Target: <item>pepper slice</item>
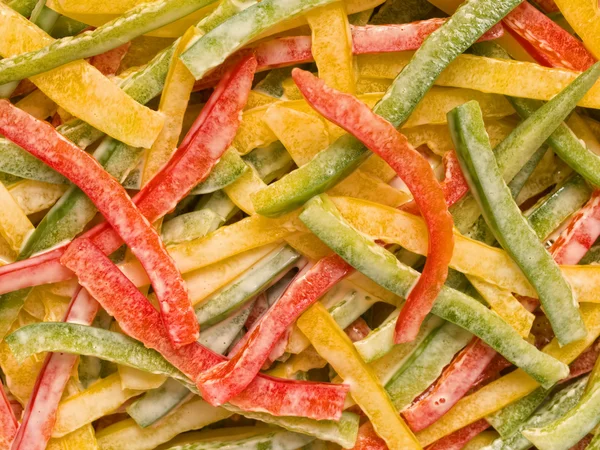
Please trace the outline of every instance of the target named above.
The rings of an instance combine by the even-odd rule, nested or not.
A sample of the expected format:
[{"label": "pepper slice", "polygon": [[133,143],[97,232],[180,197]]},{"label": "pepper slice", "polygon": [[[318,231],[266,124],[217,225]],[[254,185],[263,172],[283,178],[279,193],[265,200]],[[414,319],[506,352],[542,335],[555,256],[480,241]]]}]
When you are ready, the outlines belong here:
[{"label": "pepper slice", "polygon": [[373,113],[368,106],[350,95],[341,93],[325,86],[324,82],[313,76],[310,72],[294,69],[292,73],[294,80],[310,105],[325,117],[354,135],[364,144],[387,162],[407,185],[412,194],[419,209],[427,224],[429,235],[429,244],[426,263],[418,282],[411,290],[398,318],[394,339],[395,343],[409,342],[415,338],[422,322],[428,313],[446,279],[454,245],[453,228],[453,221],[447,207],[443,192],[430,165],[389,122]]},{"label": "pepper slice", "polygon": [[256,376],[283,334],[305,310],[351,271],[351,267],[335,254],[322,259],[312,267],[299,274],[280,299],[267,312],[245,337],[243,345],[239,347],[232,358],[228,361],[218,365],[200,376],[196,381],[204,399],[214,405],[221,405],[237,395],[246,388]]},{"label": "pepper slice", "polygon": [[[105,310],[116,318],[123,330],[149,347],[154,348],[192,380],[196,379],[201,373],[221,362],[225,358],[210,351],[196,342],[177,348],[172,347],[167,339],[166,330],[161,324],[159,314],[137,289],[105,255],[87,239],[80,238],[71,245],[61,260],[78,275],[80,284],[90,291],[101,303]],[[348,386],[320,383],[302,383],[263,376],[255,378],[245,391],[230,402],[244,410],[267,411],[275,415],[292,415],[308,417],[319,420],[332,419],[336,420],[340,418]]]},{"label": "pepper slice", "polygon": [[9,401],[6,395],[4,386],[0,383],[0,449],[9,449],[14,439],[19,425],[13,411]]},{"label": "pepper slice", "polygon": [[84,192],[128,245],[144,267],[153,284],[161,306],[162,316],[169,331],[169,337],[175,345],[183,345],[196,340],[198,336],[198,327],[186,289],[180,274],[155,230],[150,226],[119,183],[106,172],[100,166],[92,157],[66,140],[49,125],[39,121],[19,110],[6,101],[0,101],[0,129],[5,136],[24,147],[30,153],[43,161],[68,178]]},{"label": "pepper slice", "polygon": [[571,26],[572,26],[577,34],[582,38],[588,49],[596,58],[600,58],[600,37],[597,31],[600,24],[600,12],[597,1],[592,0],[555,0],[555,4]]},{"label": "pepper slice", "polygon": [[350,384],[350,393],[357,403],[369,418],[374,428],[383,439],[391,450],[422,449],[413,434],[400,417],[373,371],[361,358],[350,340],[343,331],[320,303],[316,303],[298,319],[298,326],[311,342],[319,354],[328,361],[341,378]]},{"label": "pepper slice", "polygon": [[[134,200],[139,209],[149,222],[153,222],[174,208],[177,203],[192,189],[206,177],[216,162],[232,141],[239,123],[239,112],[243,109],[252,80],[256,63],[252,56],[244,59],[223,78],[172,159],[137,195]],[[0,292],[5,293],[17,290],[35,283],[45,284],[69,279],[72,275],[61,266],[58,260],[64,251],[63,247],[0,269]],[[97,226],[85,234],[108,254],[116,250],[123,243],[118,234],[106,223]]]},{"label": "pepper slice", "polygon": [[477,435],[491,426],[483,419],[478,421],[452,433],[439,440],[425,449],[427,450],[460,450]]}]

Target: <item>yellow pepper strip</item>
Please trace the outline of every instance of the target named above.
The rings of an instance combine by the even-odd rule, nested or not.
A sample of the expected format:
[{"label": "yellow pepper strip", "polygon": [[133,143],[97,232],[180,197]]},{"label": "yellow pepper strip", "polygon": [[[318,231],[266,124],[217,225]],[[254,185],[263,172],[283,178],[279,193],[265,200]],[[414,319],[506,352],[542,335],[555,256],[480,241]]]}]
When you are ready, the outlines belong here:
[{"label": "yellow pepper strip", "polygon": [[[38,374],[42,367],[46,354],[44,353],[31,356],[25,359],[22,363],[18,363],[15,359],[12,352],[4,340],[0,342],[0,366],[6,377],[6,385],[15,398],[24,406],[26,404],[32,393]],[[26,312],[22,310],[9,332],[10,333],[23,326],[38,322],[37,320]]]},{"label": "yellow pepper strip", "polygon": [[[136,102],[96,69],[83,60],[78,60],[47,72],[30,78],[32,82],[51,99],[70,113],[118,140],[135,147],[150,147],[158,135],[163,125],[164,119],[160,114]],[[52,43],[53,39],[32,23],[3,3],[0,3],[0,56],[7,57],[42,48]]]},{"label": "yellow pepper strip", "polygon": [[100,449],[105,450],[132,450],[153,448],[168,441],[183,432],[200,429],[207,425],[230,417],[233,413],[218,407],[214,407],[197,397],[178,408],[163,419],[155,426],[144,428],[139,427],[132,418],[114,424],[98,432],[96,436]]},{"label": "yellow pepper strip", "polygon": [[486,447],[492,443],[496,439],[500,436],[494,431],[484,431],[475,437],[466,444],[463,448],[463,450],[479,450]]},{"label": "yellow pepper strip", "polygon": [[[53,321],[54,316],[53,311],[48,311],[48,305],[52,305],[53,309],[61,309],[65,301],[65,297],[57,296],[50,292],[47,286],[37,286],[31,290],[25,301],[23,308],[29,314],[39,321]],[[56,307],[54,305],[58,303],[60,306]]]},{"label": "yellow pepper strip", "polygon": [[562,14],[575,31],[581,38],[588,49],[597,59],[600,59],[600,36],[598,32],[600,28],[600,12],[598,2],[594,0],[557,0],[556,3]]},{"label": "yellow pepper strip", "polygon": [[317,302],[298,319],[298,326],[307,337],[320,355],[327,360],[338,374],[350,388],[352,397],[370,419],[378,435],[382,437],[390,450],[422,449],[419,444],[392,404],[387,394],[372,370],[362,359],[347,336],[321,304]]},{"label": "yellow pepper strip", "polygon": [[120,377],[118,373],[114,373],[95,383],[87,389],[64,400],[59,404],[57,412],[57,419],[53,431],[52,437],[62,437],[90,423],[99,418],[111,413],[128,400],[128,399],[140,394],[141,391],[126,389],[122,389]]},{"label": "yellow pepper strip", "polygon": [[396,207],[401,205],[412,199],[412,195],[396,189],[367,173],[361,170],[357,170],[350,175],[341,182],[329,190],[328,193],[335,196],[342,196],[358,198],[392,207]]},{"label": "yellow pepper strip", "polygon": [[68,434],[61,438],[51,438],[46,446],[46,450],[98,450],[99,448],[96,439],[94,429],[90,423]]},{"label": "yellow pepper strip", "polygon": [[199,32],[198,28],[190,27],[179,42],[173,53],[158,109],[165,117],[165,124],[153,145],[146,153],[145,163],[143,168],[141,181],[142,187],[157,173],[168,160],[176,149],[181,132],[184,116],[195,81],[192,75],[179,58],[179,56],[185,49],[188,44]]},{"label": "yellow pepper strip", "polygon": [[[427,249],[427,234],[424,222],[416,216],[385,206],[357,199],[339,198],[331,198],[344,217],[351,225],[367,235],[391,243],[397,243],[408,250],[425,256]],[[537,293],[528,282],[512,260],[504,251],[467,238],[455,231],[455,247],[450,267],[469,275],[473,275],[497,286],[522,295],[537,297]],[[596,287],[600,279],[600,268],[593,265],[585,266],[561,266],[563,273],[569,282],[579,302],[588,302],[597,303],[600,296],[600,289]],[[478,255],[477,260],[473,259],[472,255]]]},{"label": "yellow pepper strip", "polygon": [[[425,96],[414,111],[403,127],[408,128],[426,124],[447,124],[446,113],[457,106],[471,100],[479,101],[484,117],[489,118],[500,118],[514,114],[514,110],[503,96],[486,94],[468,89],[433,88]],[[272,106],[267,105],[245,111],[234,144],[237,150],[242,154],[247,153],[255,148],[265,146],[278,140],[276,136],[263,119],[267,110]],[[309,107],[305,100],[295,100],[277,103],[283,106],[318,117],[317,113]],[[372,107],[382,97],[384,93],[372,93],[357,96],[360,100]],[[344,132],[326,121],[328,134],[334,139]],[[381,56],[379,55],[360,55],[364,56]]]},{"label": "yellow pepper strip", "polygon": [[359,78],[357,82],[356,90],[358,94],[372,93],[379,92],[386,92],[391,84],[392,80],[372,78]]},{"label": "yellow pepper strip", "polygon": [[293,356],[286,361],[277,365],[274,369],[269,370],[267,374],[274,377],[291,379],[297,372],[306,372],[312,369],[323,368],[328,363],[316,351],[313,347],[309,347],[299,354]]},{"label": "yellow pepper strip", "polygon": [[[537,388],[540,385],[521,370],[518,369],[485,386],[478,391],[461,399],[451,410],[440,419],[429,427],[417,434],[418,441],[425,446],[496,411],[525,396]],[[570,363],[595,341],[600,334],[600,305],[581,304],[581,313],[588,333],[585,338],[562,347],[559,346],[556,338],[542,350],[566,364]]]},{"label": "yellow pepper strip", "polygon": [[266,187],[267,186],[260,178],[253,168],[249,167],[250,168],[235,181],[229,185],[223,188],[224,191],[233,203],[246,213],[250,215],[255,214],[253,203],[251,197],[254,193]]},{"label": "yellow pepper strip", "polygon": [[44,120],[51,116],[56,110],[56,104],[41,91],[36,89],[14,105],[40,120]]},{"label": "yellow pepper strip", "polygon": [[355,93],[355,81],[353,63],[352,42],[349,24],[344,3],[340,1],[316,9],[307,13],[306,18],[312,32],[312,38],[311,51],[318,69],[319,77],[324,80],[327,85],[343,92]]},{"label": "yellow pepper strip", "polygon": [[[577,77],[578,73],[570,70],[544,67],[533,63],[492,58],[463,54],[458,57],[444,70],[435,83],[440,86],[456,87],[473,89],[483,92],[543,100],[549,100],[568,85]],[[393,79],[407,65],[414,52],[402,52],[371,55],[358,55],[359,72],[361,76],[378,78]],[[597,82],[577,105],[586,107],[600,108],[600,82]]]},{"label": "yellow pepper strip", "polygon": [[24,212],[21,209],[6,187],[0,182],[0,209],[2,212],[0,215],[0,234],[9,244],[13,251],[18,252],[27,235],[35,229]]},{"label": "yellow pepper strip", "polygon": [[300,91],[291,77],[289,77],[282,81],[282,86],[285,98],[288,100],[301,100],[303,97]]},{"label": "yellow pepper strip", "polygon": [[317,261],[324,257],[333,253],[329,247],[328,247],[312,233],[305,233],[299,232],[285,238],[286,242],[297,251],[312,261]]},{"label": "yellow pepper strip", "polygon": [[578,114],[572,114],[566,122],[569,127],[576,135],[580,139],[584,141],[587,148],[596,154],[600,156],[600,133],[595,133],[600,130],[598,127],[599,123],[592,119],[585,118]]},{"label": "yellow pepper strip", "polygon": [[593,133],[596,138],[600,140],[600,122],[597,121],[593,119],[586,117],[583,118],[586,124]]},{"label": "yellow pepper strip", "polygon": [[189,273],[184,276],[192,304],[196,305],[232,281],[255,264],[261,259],[276,248],[278,244],[272,244],[250,250],[224,260]]},{"label": "yellow pepper strip", "polygon": [[140,4],[145,2],[145,0],[123,0],[116,2],[109,0],[79,1],[81,0],[48,0],[45,5],[61,13],[67,12],[83,14],[95,14],[120,15],[132,8]]},{"label": "yellow pepper strip", "polygon": [[245,218],[231,225],[222,227],[205,237],[174,246],[169,248],[169,252],[174,259],[179,269],[184,273],[203,267],[252,249],[277,242],[293,233],[306,230],[298,218],[298,212],[293,212],[276,219],[272,219],[257,215]]},{"label": "yellow pepper strip", "polygon": [[68,190],[68,185],[60,185],[47,183],[35,180],[24,180],[11,185],[8,190],[15,202],[25,215],[29,215],[49,208],[55,204],[58,199]]},{"label": "yellow pepper strip", "polygon": [[5,239],[0,234],[0,266],[2,266],[15,261],[17,253],[13,250]]},{"label": "yellow pepper strip", "polygon": [[526,338],[529,335],[535,316],[530,312],[513,296],[511,292],[473,276],[467,276],[470,282],[496,313],[500,316],[519,333],[522,337]]},{"label": "yellow pepper strip", "polygon": [[246,105],[244,109],[246,110],[269,104],[275,103],[279,101],[279,99],[257,91],[253,90],[249,92],[248,99]]}]

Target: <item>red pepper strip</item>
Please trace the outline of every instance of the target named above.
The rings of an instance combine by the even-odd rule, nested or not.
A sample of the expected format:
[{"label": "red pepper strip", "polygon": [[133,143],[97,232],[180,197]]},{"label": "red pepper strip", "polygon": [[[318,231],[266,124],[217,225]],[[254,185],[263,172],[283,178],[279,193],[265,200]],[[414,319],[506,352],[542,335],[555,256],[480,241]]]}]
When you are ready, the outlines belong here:
[{"label": "red pepper strip", "polygon": [[595,190],[586,205],[582,208],[572,217],[568,226],[560,235],[551,247],[550,252],[558,264],[570,265],[577,264],[586,253],[600,235],[600,190]]},{"label": "red pepper strip", "polygon": [[495,351],[479,339],[475,338],[457,356],[436,382],[434,388],[425,396],[401,413],[414,433],[424,429],[436,421],[450,409],[461,398],[466,394],[477,379],[496,355]]},{"label": "red pepper strip", "polygon": [[20,81],[19,85],[17,87],[12,93],[10,97],[11,98],[19,97],[30,93],[37,89],[37,86],[32,82],[28,79],[25,79]]},{"label": "red pepper strip", "polygon": [[[21,424],[11,450],[42,450],[46,448],[47,443],[51,437],[56,419],[56,412],[64,390],[77,361],[77,355],[58,353],[52,353],[47,356],[38,376],[31,396],[26,406]],[[100,306],[88,293],[85,289],[79,288],[72,299],[64,319],[65,322],[74,322],[82,324],[91,325]]]},{"label": "red pepper strip", "polygon": [[18,423],[12,408],[4,390],[2,383],[0,381],[0,450],[9,450],[13,441],[17,431]]},{"label": "red pepper strip", "polygon": [[[226,360],[223,356],[214,353],[196,342],[177,348],[170,344],[166,330],[157,311],[108,257],[88,239],[79,238],[71,244],[61,259],[63,263],[76,273],[81,284],[97,299],[104,309],[116,319],[125,333],[158,351],[170,362],[192,380],[196,379],[201,373]],[[349,386],[326,383],[313,383],[284,380],[258,375],[243,392],[229,403],[248,411],[265,411],[275,415],[307,417],[318,420],[339,420]]]},{"label": "red pepper strip", "polygon": [[384,440],[377,435],[371,423],[369,421],[360,426],[358,433],[357,439],[355,445],[351,450],[387,450],[388,448]]},{"label": "red pepper strip", "polygon": [[367,323],[360,316],[351,324],[344,330],[351,340],[352,342],[356,342],[361,340],[365,338],[369,334],[371,330]]},{"label": "red pepper strip", "polygon": [[156,231],[144,217],[133,203],[124,188],[110,175],[88,154],[63,137],[47,123],[34,118],[5,100],[0,102],[0,133],[63,175],[80,188],[94,204],[112,227],[131,249],[144,268],[150,279],[160,304],[162,317],[169,332],[169,337],[176,346],[183,345],[197,340],[199,335],[198,324],[182,277]]},{"label": "red pepper strip", "polygon": [[471,440],[483,431],[489,427],[489,424],[483,419],[481,419],[471,424],[448,435],[429,446],[424,450],[460,450]]},{"label": "red pepper strip", "polygon": [[92,57],[89,62],[103,74],[107,76],[115,75],[121,64],[122,60],[127,53],[131,45],[131,41],[104,53]]},{"label": "red pepper strip", "polygon": [[[447,19],[436,18],[405,24],[351,26],[351,30],[354,55],[373,53],[395,52],[417,50],[425,39],[434,31],[443,25]],[[255,54],[258,64],[257,71],[262,71],[314,61],[311,51],[312,40],[310,36],[293,36],[273,39],[259,44],[251,49]],[[211,87],[236,58],[234,56],[196,83],[194,87],[195,91]],[[496,25],[481,37],[479,42],[496,39],[502,36],[504,31],[501,25]]]},{"label": "red pepper strip", "polygon": [[582,43],[540,11],[525,1],[518,6],[503,19],[503,23],[513,32],[531,44],[537,53],[541,54],[548,63],[548,67],[557,67],[580,71],[585,71],[595,63],[595,59]]},{"label": "red pepper strip", "polygon": [[221,405],[235,397],[246,388],[258,374],[276,344],[284,333],[296,320],[303,312],[350,272],[354,269],[336,254],[320,259],[313,267],[307,267],[299,273],[279,300],[272,306],[247,335],[244,343],[230,360],[220,364],[198,377],[196,383],[205,400],[215,406]]},{"label": "red pepper strip", "polygon": [[398,318],[394,339],[396,343],[409,342],[417,336],[421,323],[429,312],[446,279],[454,245],[453,221],[446,204],[443,192],[430,165],[390,123],[373,113],[370,108],[351,95],[340,93],[330,88],[309,72],[295,69],[291,72],[295,82],[310,105],[322,115],[358,138],[371,150],[384,159],[396,172],[409,188],[427,225],[429,233],[429,246],[426,262],[421,276],[409,294]]},{"label": "red pepper strip", "polygon": [[588,434],[588,435],[584,437],[581,441],[574,446],[569,449],[570,450],[582,450],[586,449],[588,445],[591,441],[593,439],[594,435]]},{"label": "red pepper strip", "polygon": [[496,355],[484,370],[475,381],[471,387],[467,394],[471,393],[486,385],[499,375],[500,372],[505,369],[513,365],[500,354],[496,354]]},{"label": "red pepper strip", "polygon": [[[226,74],[216,88],[181,145],[171,160],[144,188],[133,200],[142,214],[152,223],[174,208],[177,203],[194,187],[206,178],[223,153],[233,141],[240,121],[240,112],[245,105],[254,74],[256,63],[255,58],[249,57],[242,60]],[[22,288],[68,280],[74,275],[59,263],[60,256],[64,253],[66,245],[52,251],[21,261],[0,267],[0,294],[14,291]],[[118,235],[106,222],[93,228],[83,235],[89,238],[108,255],[118,249],[122,242]]]},{"label": "red pepper strip", "polygon": [[583,353],[574,361],[570,365],[570,373],[568,379],[574,378],[591,371],[597,359],[600,354],[600,346],[598,342],[596,342],[589,348]]},{"label": "red pepper strip", "polygon": [[[454,150],[444,153],[443,162],[445,170],[445,176],[444,180],[441,184],[442,189],[446,203],[449,208],[457,202],[470,190],[463,174],[456,154]],[[418,207],[414,201],[411,201],[401,205],[400,209],[415,215],[419,215],[419,211]]]}]

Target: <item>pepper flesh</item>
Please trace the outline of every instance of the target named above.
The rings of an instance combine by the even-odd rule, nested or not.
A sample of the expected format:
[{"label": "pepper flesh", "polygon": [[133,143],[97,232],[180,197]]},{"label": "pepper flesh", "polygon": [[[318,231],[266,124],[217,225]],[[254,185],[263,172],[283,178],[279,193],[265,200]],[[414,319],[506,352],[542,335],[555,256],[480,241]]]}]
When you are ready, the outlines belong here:
[{"label": "pepper flesh", "polygon": [[[68,249],[61,260],[78,274],[80,283],[94,295],[108,312],[115,317],[124,331],[149,347],[155,349],[193,381],[202,373],[225,359],[195,342],[179,348],[172,347],[166,335],[166,330],[160,322],[159,314],[137,289],[102,252],[87,239],[78,239]],[[308,417],[319,420],[330,419],[339,420],[348,386],[320,383],[311,383],[305,384],[284,380],[278,380],[261,375],[255,378],[245,391],[230,401],[232,404],[246,410],[267,411],[275,415],[294,415]]]},{"label": "pepper flesh", "polygon": [[428,313],[447,277],[448,265],[451,259],[454,245],[453,228],[453,221],[447,208],[443,192],[429,164],[388,121],[371,112],[370,108],[353,97],[333,90],[308,72],[294,69],[292,73],[293,78],[310,105],[330,120],[354,135],[369,148],[385,160],[408,186],[427,224],[429,235],[429,245],[426,263],[421,276],[411,291],[397,321],[394,341],[398,343],[408,342],[415,338],[423,320]]},{"label": "pepper flesh", "polygon": [[24,147],[30,153],[51,166],[83,190],[112,226],[125,241],[142,264],[151,280],[160,301],[162,316],[168,328],[170,338],[175,345],[183,345],[196,340],[198,336],[198,328],[183,280],[173,261],[166,251],[159,236],[135,206],[121,185],[113,178],[89,155],[63,138],[51,126],[39,121],[15,108],[8,101],[0,101],[0,128],[5,136]]},{"label": "pepper flesh", "polygon": [[[250,57],[243,60],[224,77],[190,130],[176,153],[170,161],[133,199],[139,209],[149,222],[153,222],[174,208],[177,203],[192,189],[206,177],[222,153],[226,150],[233,139],[239,123],[239,114],[245,103],[251,84],[255,67],[255,60]],[[64,251],[64,246],[26,260],[0,268],[0,293],[10,292],[29,286],[33,283],[45,284],[69,279],[73,275],[57,262]],[[108,254],[116,250],[122,243],[121,239],[107,223],[95,227],[84,235],[88,236]]]},{"label": "pepper flesh", "polygon": [[350,266],[335,254],[321,260],[304,273],[300,273],[283,295],[249,332],[245,337],[243,345],[236,351],[230,360],[216,366],[209,371],[201,375],[196,381],[204,399],[214,405],[220,405],[239,394],[256,376],[283,334],[305,310],[352,270]]}]

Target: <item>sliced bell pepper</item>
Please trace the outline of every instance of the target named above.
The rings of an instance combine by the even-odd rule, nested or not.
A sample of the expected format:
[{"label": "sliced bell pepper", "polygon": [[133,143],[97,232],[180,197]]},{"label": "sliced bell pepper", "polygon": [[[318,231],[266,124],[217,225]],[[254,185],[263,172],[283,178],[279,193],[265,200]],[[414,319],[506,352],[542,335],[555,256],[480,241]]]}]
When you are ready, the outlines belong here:
[{"label": "sliced bell pepper", "polygon": [[578,71],[585,71],[596,62],[594,58],[582,43],[533,6],[527,2],[523,2],[503,19],[503,23],[519,36],[527,41],[534,47],[535,51],[542,54],[552,67],[561,67]]},{"label": "sliced bell pepper", "polygon": [[[96,297],[107,311],[117,319],[125,332],[141,340],[146,345],[157,350],[184,372],[190,379],[195,380],[201,373],[222,361],[223,358],[195,342],[177,349],[171,346],[166,335],[166,329],[160,325],[159,314],[137,289],[100,250],[88,240],[80,239],[70,246],[61,260],[77,273],[80,283]],[[323,384],[311,384],[309,388],[300,384],[275,382],[272,378],[258,377],[247,390],[231,402],[245,409],[267,410],[277,415],[304,415],[317,419],[339,418],[347,387]],[[270,391],[271,396],[258,396],[261,389]],[[318,403],[314,403],[316,392],[322,398]],[[288,397],[294,396],[294,404],[290,404]],[[97,283],[97,279],[102,279],[103,283]]]},{"label": "sliced bell pepper", "polygon": [[196,28],[190,28],[179,41],[174,51],[162,94],[158,110],[165,115],[165,124],[153,145],[146,153],[146,157],[141,179],[142,188],[156,174],[169,159],[176,148],[182,127],[184,114],[187,108],[194,81],[189,72],[179,60],[179,56],[196,33]]},{"label": "sliced bell pepper", "polygon": [[448,264],[451,258],[454,245],[453,232],[453,222],[446,205],[443,192],[428,162],[408,143],[407,139],[382,118],[372,113],[369,108],[351,96],[336,92],[308,72],[295,69],[292,73],[295,81],[310,105],[326,117],[353,134],[371,150],[388,162],[406,184],[413,195],[421,213],[427,224],[429,235],[429,245],[426,263],[419,281],[412,288],[396,324],[395,342],[400,343],[413,340],[416,336],[423,320],[429,311],[447,277]]},{"label": "sliced bell pepper", "polygon": [[458,355],[435,383],[432,389],[427,390],[425,395],[402,412],[403,416],[413,431],[418,432],[432,424],[455,404],[470,388],[480,374],[487,366],[497,353],[479,339],[473,339],[469,345]]},{"label": "sliced bell pepper", "polygon": [[251,40],[257,37],[263,32],[286,19],[290,19],[311,9],[331,2],[331,0],[297,0],[282,4],[267,0],[268,1],[255,4],[243,10],[192,42],[180,58],[196,79],[200,79],[210,70],[222,63],[226,58]]},{"label": "sliced bell pepper", "polygon": [[140,394],[140,391],[128,389],[122,389],[121,385],[121,381],[118,373],[114,373],[94,384],[89,388],[74,395],[69,397],[60,403],[57,412],[56,422],[52,431],[52,437],[62,437],[85,425],[90,424],[95,420],[114,411],[130,398]]},{"label": "sliced bell pepper", "polygon": [[[198,339],[198,326],[181,276],[165,249],[158,235],[134,205],[124,189],[89,155],[62,138],[53,128],[23,113],[5,101],[0,106],[4,122],[0,126],[4,135],[26,147],[27,151],[50,165],[80,187],[129,246],[145,268],[153,284],[161,305],[162,316],[168,328],[170,338],[175,345],[183,345]],[[22,139],[25,128],[30,138],[35,133],[37,142],[32,142],[29,138]]]},{"label": "sliced bell pepper", "polygon": [[194,188],[190,193],[192,195],[200,195],[215,192],[228,186],[241,177],[248,169],[248,167],[232,147],[224,153],[219,161],[205,180]]},{"label": "sliced bell pepper", "polygon": [[[567,375],[568,369],[564,364],[540,352],[520,337],[517,332],[499,317],[471,297],[449,288],[443,287],[431,311],[440,317],[465,328],[477,336],[512,362],[524,369],[548,387]],[[348,259],[355,268],[398,295],[406,295],[418,275],[413,270],[399,262],[393,255],[350,227],[342,218],[331,201],[322,195],[310,201],[300,217],[307,227],[341,256]]]},{"label": "sliced bell pepper", "polygon": [[[150,146],[162,127],[164,118],[132,100],[114,84],[107,79],[95,68],[83,61],[78,61],[37,76],[32,77],[32,81],[50,98],[68,111],[91,125],[128,144],[135,146]],[[52,39],[34,25],[4,4],[0,6],[2,35],[6,37],[0,46],[0,54],[6,57],[22,53],[29,50],[36,50],[51,43]],[[9,38],[16,35],[15,39]]]},{"label": "sliced bell pepper", "polygon": [[592,195],[588,203],[571,218],[567,228],[560,235],[552,245],[549,250],[556,261],[562,264],[576,264],[580,261],[600,235],[600,231],[596,225],[597,221],[600,217],[600,192],[596,190]]},{"label": "sliced bell pepper", "polygon": [[[453,63],[444,71],[436,81],[438,86],[459,87],[473,89],[484,92],[542,100],[550,100],[576,78],[578,73],[566,69],[548,68],[532,63],[483,57],[472,55],[464,54],[457,57]],[[361,55],[357,58],[361,77],[392,79],[408,64],[411,58],[411,52],[371,55]],[[600,84],[596,84],[590,89],[589,93],[580,100],[579,105],[587,107],[596,108],[600,107]]]},{"label": "sliced bell pepper", "polygon": [[0,383],[0,449],[9,450],[16,434],[19,425],[15,416],[13,410],[7,397],[4,386]]},{"label": "sliced bell pepper", "polygon": [[[239,118],[239,112],[243,107],[246,97],[242,92],[248,92],[254,72],[255,62],[251,57],[244,60],[225,77],[215,91],[208,104],[174,157],[148,185],[134,199],[140,210],[151,223],[170,211],[199,181],[207,176],[214,164],[228,145],[228,139],[233,139]],[[10,273],[11,286],[6,286],[6,292],[10,292],[26,286],[17,287],[14,283],[31,283],[33,274],[40,274],[36,281],[45,283],[67,279],[68,273],[58,264],[58,259],[64,251],[63,247],[38,257],[32,258],[5,270]],[[96,227],[88,232],[87,236],[92,236],[96,244],[104,248],[108,254],[115,250],[123,243],[118,235],[106,223]],[[21,267],[28,273],[27,277],[16,276],[17,272],[24,275]],[[215,154],[205,151],[208,148],[214,149]]]},{"label": "sliced bell pepper", "polygon": [[489,424],[483,419],[473,423],[439,440],[433,444],[427,447],[427,450],[460,450],[464,448],[467,443],[480,433],[490,427]]},{"label": "sliced bell pepper", "polygon": [[267,312],[245,337],[243,346],[237,349],[230,360],[216,366],[199,377],[196,381],[197,385],[203,396],[208,402],[214,405],[220,405],[228,401],[244,390],[256,376],[269,356],[275,345],[283,334],[305,310],[352,270],[350,266],[337,256],[333,255],[319,261],[316,265],[301,272],[279,300]]},{"label": "sliced bell pepper", "polygon": [[354,72],[352,50],[352,39],[344,2],[336,2],[306,13],[306,18],[311,29],[312,37],[311,52],[315,60],[319,73],[319,77],[329,85],[343,92],[354,93],[356,86]]},{"label": "sliced bell pepper", "polygon": [[34,228],[27,216],[19,206],[6,187],[0,182],[0,203],[3,213],[0,218],[0,234],[9,245],[14,252],[18,253],[23,243]]},{"label": "sliced bell pepper", "polygon": [[316,303],[298,319],[298,326],[311,342],[319,354],[327,360],[341,377],[351,385],[350,393],[368,417],[377,433],[383,438],[390,449],[420,449],[421,447],[410,430],[402,420],[373,372],[362,360],[354,348],[351,342],[320,303]]},{"label": "sliced bell pepper", "polygon": [[563,345],[583,338],[586,332],[570,287],[563,277],[558,266],[544,248],[514,202],[507,187],[503,181],[483,128],[483,122],[477,104],[469,103],[450,112],[451,130],[457,149],[458,156],[470,186],[483,212],[486,221],[501,244],[513,258],[536,289],[556,335]]},{"label": "sliced bell pepper", "polygon": [[[423,445],[427,445],[465,426],[491,414],[529,394],[539,387],[539,384],[521,370],[516,370],[490,383],[474,393],[462,398],[453,408],[436,422],[416,435]],[[571,362],[592,344],[600,333],[600,308],[596,305],[582,305],[580,309],[588,333],[585,338],[562,347],[558,343],[556,338],[544,348],[543,352],[567,364]]]},{"label": "sliced bell pepper", "polygon": [[103,429],[96,433],[98,444],[101,449],[126,450],[142,450],[154,448],[170,440],[181,433],[202,428],[208,425],[230,417],[232,413],[222,408],[216,408],[199,398],[194,398],[181,406],[154,427],[142,428],[137,425],[133,419],[126,419]]},{"label": "sliced bell pepper", "polygon": [[387,450],[388,448],[385,441],[376,433],[371,422],[365,422],[359,429],[358,436],[356,442],[354,446],[351,450]]},{"label": "sliced bell pepper", "polygon": [[[396,126],[405,122],[437,78],[454,59],[470,46],[513,8],[517,5],[516,1],[507,0],[488,8],[478,2],[466,4],[458,10],[451,20],[434,32],[421,46],[410,63],[400,74],[373,111]],[[343,135],[327,149],[321,152],[309,163],[262,190],[253,197],[257,213],[269,215],[279,215],[301,205],[313,196],[326,190],[348,175],[368,156],[368,152],[358,140],[348,135]],[[478,18],[474,27],[472,17]]]},{"label": "sliced bell pepper", "polygon": [[597,59],[600,58],[600,40],[597,32],[597,28],[600,23],[600,11],[597,3],[592,0],[577,1],[571,0],[555,0],[556,5],[562,14],[575,31],[583,40],[587,48]]}]

